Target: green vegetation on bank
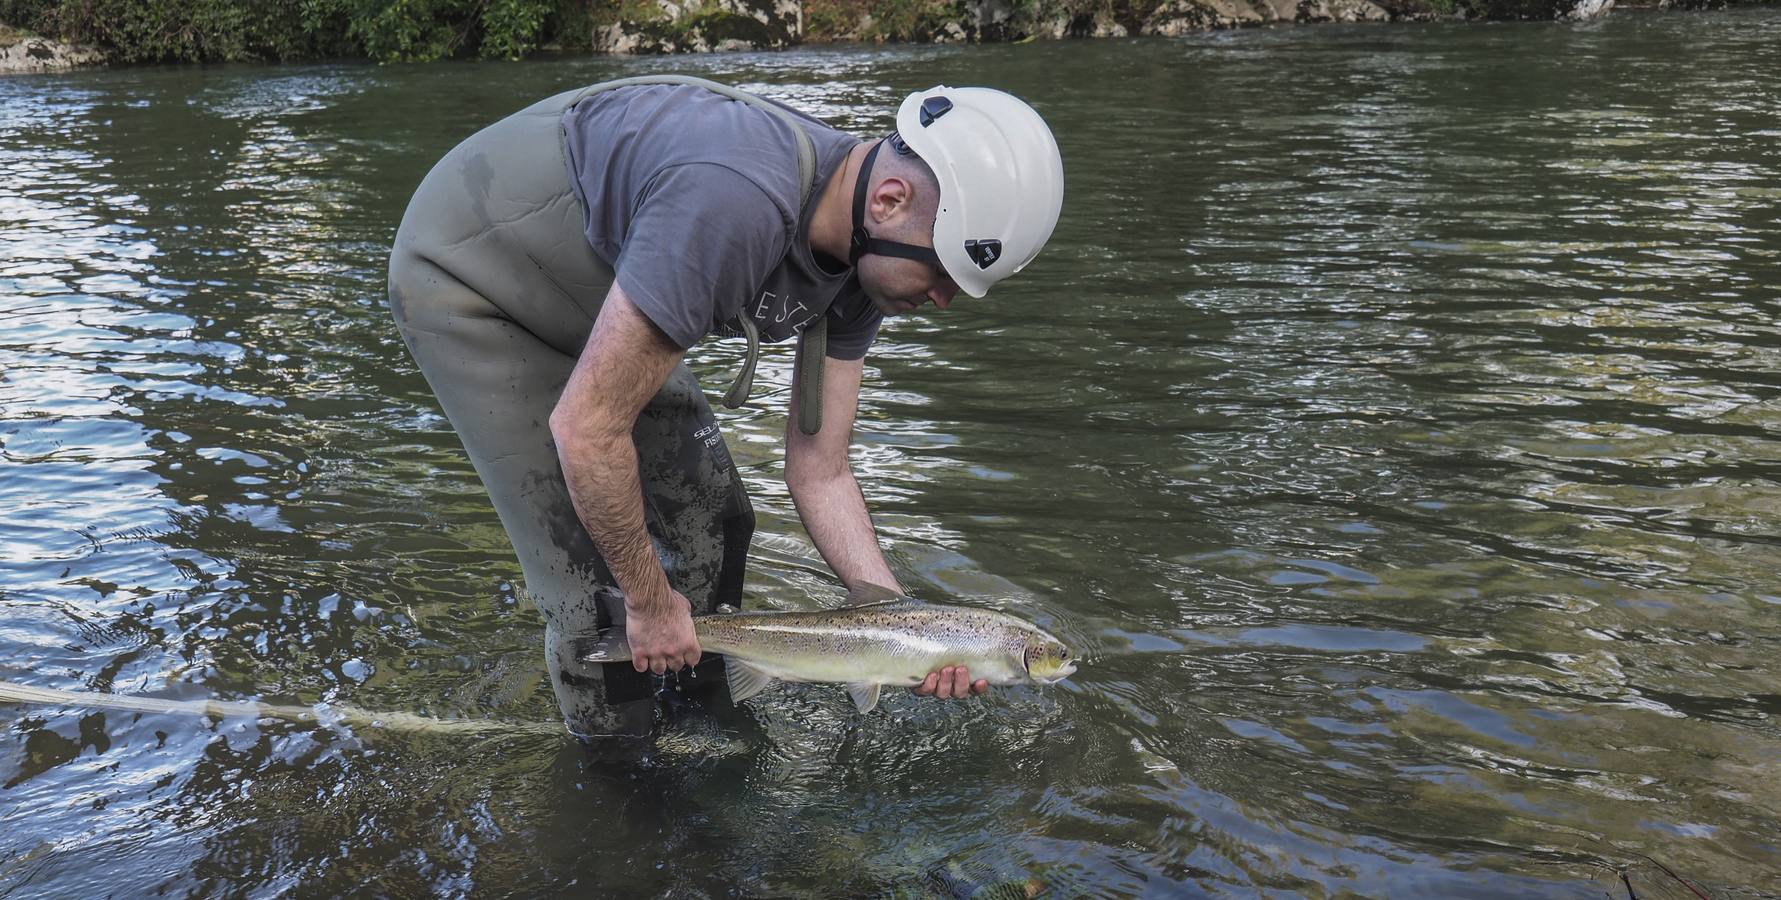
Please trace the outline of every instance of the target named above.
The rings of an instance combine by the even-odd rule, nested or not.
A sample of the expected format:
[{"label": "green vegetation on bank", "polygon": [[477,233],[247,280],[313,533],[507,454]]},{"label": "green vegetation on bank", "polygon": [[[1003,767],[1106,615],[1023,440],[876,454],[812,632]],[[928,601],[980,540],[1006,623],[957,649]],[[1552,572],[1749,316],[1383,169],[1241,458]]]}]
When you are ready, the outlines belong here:
[{"label": "green vegetation on bank", "polygon": [[0,0],[0,22],[34,33],[100,49],[113,59],[125,62],[183,61],[209,62],[275,59],[361,57],[384,61],[429,60],[457,56],[518,57],[548,44],[586,48],[591,30],[590,7],[572,0],[259,0],[245,4],[231,0]]},{"label": "green vegetation on bank", "polygon": [[[433,60],[452,57],[519,58],[539,49],[641,51],[709,49],[727,46],[776,47],[808,41],[1003,41],[1029,38],[1154,33],[1155,18],[1165,15],[1185,30],[1280,21],[1278,4],[1249,0],[849,0],[732,0],[722,5],[706,0],[664,4],[655,0],[248,0],[0,0],[0,43],[22,31],[96,49],[118,62],[213,62],[363,57],[383,62]],[[1553,18],[1553,9],[1577,0],[1370,0],[1392,18]],[[1621,0],[1621,5],[1658,5],[1696,8],[1726,5],[1727,0]],[[1323,0],[1300,0],[1296,19],[1332,19]],[[1262,16],[1246,15],[1242,9],[1265,7]]]}]

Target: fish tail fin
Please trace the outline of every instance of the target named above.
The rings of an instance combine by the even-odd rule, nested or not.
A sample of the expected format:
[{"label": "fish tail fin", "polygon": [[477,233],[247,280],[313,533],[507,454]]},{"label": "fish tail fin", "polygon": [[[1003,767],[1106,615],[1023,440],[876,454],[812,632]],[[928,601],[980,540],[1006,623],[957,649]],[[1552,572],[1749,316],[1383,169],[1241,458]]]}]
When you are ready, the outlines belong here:
[{"label": "fish tail fin", "polygon": [[577,656],[583,663],[611,663],[628,661],[632,659],[628,643],[628,634],[622,625],[602,630],[596,637],[583,639],[577,647]]}]

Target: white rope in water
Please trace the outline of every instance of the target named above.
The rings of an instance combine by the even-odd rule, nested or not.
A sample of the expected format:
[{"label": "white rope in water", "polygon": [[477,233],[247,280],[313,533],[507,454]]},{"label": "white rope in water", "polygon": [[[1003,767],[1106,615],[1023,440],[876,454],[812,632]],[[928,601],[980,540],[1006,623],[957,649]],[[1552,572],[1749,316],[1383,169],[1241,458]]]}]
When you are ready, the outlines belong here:
[{"label": "white rope in water", "polygon": [[376,712],[353,707],[319,704],[315,707],[274,705],[250,701],[192,700],[180,701],[121,694],[68,691],[0,681],[0,702],[38,705],[93,708],[231,718],[273,718],[297,723],[323,725],[338,723],[407,732],[464,734],[497,733],[563,734],[562,728],[555,724],[469,719],[443,719],[400,712]]}]

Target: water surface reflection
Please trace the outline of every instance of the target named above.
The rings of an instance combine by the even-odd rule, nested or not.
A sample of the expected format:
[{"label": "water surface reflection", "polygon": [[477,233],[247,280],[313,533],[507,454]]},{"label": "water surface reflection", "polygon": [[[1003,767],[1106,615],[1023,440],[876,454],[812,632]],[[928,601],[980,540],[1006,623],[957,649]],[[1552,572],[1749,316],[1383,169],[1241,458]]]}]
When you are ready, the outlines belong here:
[{"label": "water surface reflection", "polygon": [[[855,48],[650,60],[559,59],[512,65],[225,67],[97,72],[0,82],[0,569],[0,677],[60,688],[363,706],[443,716],[550,722],[538,627],[499,524],[382,308],[384,248],[417,179],[455,140],[534,97],[618,74],[689,69],[796,102],[864,135],[883,132],[902,93],[936,83],[995,83],[1030,97],[1053,122],[1071,174],[1066,216],[1047,255],[992,300],[893,325],[869,361],[856,452],[895,566],[917,593],[1020,611],[1089,652],[1071,683],[944,706],[899,696],[863,720],[834,689],[789,687],[737,711],[691,709],[655,759],[603,766],[548,732],[470,736],[10,707],[0,753],[0,892],[526,894],[1244,895],[1601,896],[1619,866],[1657,884],[1647,853],[1720,895],[1776,890],[1781,632],[1776,430],[1781,423],[1775,222],[1781,16],[1754,12],[1620,16],[1598,25],[1283,29],[1150,41],[955,48]],[[789,356],[764,360],[756,406],[724,418],[762,521],[750,602],[785,609],[838,599],[778,481]],[[717,343],[699,363],[715,385],[732,372],[741,348]]]}]

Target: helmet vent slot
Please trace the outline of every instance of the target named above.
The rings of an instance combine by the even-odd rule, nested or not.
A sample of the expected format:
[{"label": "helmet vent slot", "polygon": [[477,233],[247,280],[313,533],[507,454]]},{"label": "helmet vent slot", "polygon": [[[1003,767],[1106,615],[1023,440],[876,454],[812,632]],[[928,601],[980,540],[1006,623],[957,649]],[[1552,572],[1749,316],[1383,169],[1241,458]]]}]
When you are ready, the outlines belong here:
[{"label": "helmet vent slot", "polygon": [[919,120],[922,127],[931,126],[934,122],[953,108],[952,102],[944,97],[937,96],[924,99],[921,104],[919,116]]}]

